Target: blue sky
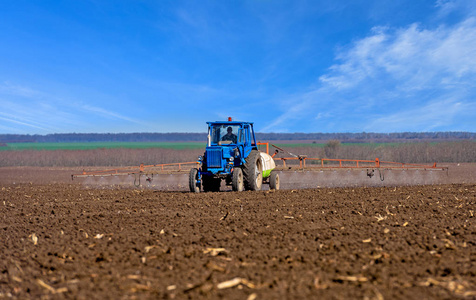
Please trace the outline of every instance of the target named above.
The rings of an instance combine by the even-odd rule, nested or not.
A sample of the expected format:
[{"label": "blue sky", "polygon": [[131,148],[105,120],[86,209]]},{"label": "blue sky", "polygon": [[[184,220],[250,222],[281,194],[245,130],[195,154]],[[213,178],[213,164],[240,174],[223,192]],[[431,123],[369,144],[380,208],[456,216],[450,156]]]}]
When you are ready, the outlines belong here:
[{"label": "blue sky", "polygon": [[231,115],[234,119],[255,122],[255,130],[262,132],[335,132],[476,131],[476,0],[387,0],[281,1],[277,0],[231,1],[154,1],[88,0],[78,1],[2,1],[0,16],[0,133],[32,134],[106,132],[205,132],[206,121],[224,120]]}]

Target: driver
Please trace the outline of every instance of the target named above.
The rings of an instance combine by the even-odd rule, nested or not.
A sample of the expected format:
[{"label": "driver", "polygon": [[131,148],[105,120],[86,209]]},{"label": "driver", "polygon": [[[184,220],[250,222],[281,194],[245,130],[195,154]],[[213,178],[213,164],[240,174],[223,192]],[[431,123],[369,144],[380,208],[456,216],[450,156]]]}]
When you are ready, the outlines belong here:
[{"label": "driver", "polygon": [[232,133],[232,127],[228,127],[227,130],[227,134],[224,135],[221,140],[224,141],[230,141],[235,144],[237,143],[237,137],[236,135]]}]

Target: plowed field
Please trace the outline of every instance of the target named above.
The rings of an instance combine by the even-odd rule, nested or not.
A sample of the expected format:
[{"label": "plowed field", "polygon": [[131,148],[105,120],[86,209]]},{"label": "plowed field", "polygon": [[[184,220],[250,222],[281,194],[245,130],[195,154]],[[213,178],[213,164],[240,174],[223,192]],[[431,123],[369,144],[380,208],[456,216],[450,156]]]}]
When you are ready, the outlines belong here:
[{"label": "plowed field", "polygon": [[476,183],[417,186],[377,187],[349,187],[249,192],[193,193],[124,188],[91,188],[80,184],[9,181],[0,181],[0,298],[28,299],[32,298],[111,299],[188,299],[319,299],[470,299],[476,297]]}]

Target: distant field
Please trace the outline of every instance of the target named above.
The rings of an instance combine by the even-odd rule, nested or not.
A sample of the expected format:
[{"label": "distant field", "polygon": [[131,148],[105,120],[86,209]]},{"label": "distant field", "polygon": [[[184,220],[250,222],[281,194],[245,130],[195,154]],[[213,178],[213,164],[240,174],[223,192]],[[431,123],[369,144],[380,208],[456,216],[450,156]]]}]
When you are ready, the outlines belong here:
[{"label": "distant field", "polygon": [[[83,150],[106,149],[117,149],[121,148],[126,149],[151,149],[155,148],[180,150],[193,149],[205,149],[206,143],[202,142],[72,142],[70,143],[16,143],[0,144],[0,151],[42,150]],[[285,148],[295,148],[312,147],[321,148],[325,146],[325,143],[314,143],[310,141],[301,141],[297,142],[289,141],[269,141],[270,152],[273,144],[279,147]],[[395,146],[403,144],[396,142],[380,143],[344,143],[340,146],[360,146],[374,148],[381,146]],[[432,142],[431,145],[438,144],[437,142]]]},{"label": "distant field", "polygon": [[205,147],[205,143],[201,142],[85,142],[83,143],[10,143],[5,146],[0,146],[0,151],[38,150],[83,150],[106,149],[117,149],[121,148],[126,149],[147,149],[156,148],[180,150],[191,149],[202,149]]},{"label": "distant field", "polygon": [[[73,142],[69,143],[9,143],[0,145],[0,151],[42,150],[83,150],[106,149],[117,149],[121,148],[126,149],[151,149],[155,148],[180,150],[191,149],[205,149],[206,143],[202,142],[82,142]],[[300,142],[294,143],[287,141],[279,141],[275,142],[270,142],[270,151],[272,147],[271,143],[279,147],[288,148],[311,147],[316,147],[320,148],[325,146],[325,143]],[[341,146],[364,146],[368,147],[389,146],[398,145],[398,143],[342,143]]]},{"label": "distant field", "polygon": [[[89,143],[12,143],[5,146],[0,146],[0,167],[5,166],[126,166],[137,165],[141,163],[150,164],[170,163],[196,160],[198,155],[202,155],[206,144],[202,142],[152,142],[148,143],[134,142],[91,142]],[[429,143],[346,143],[340,144],[302,143],[282,143],[282,141],[276,141],[276,145],[285,151],[279,151],[278,157],[289,157],[292,153],[313,158],[331,158],[373,160],[378,157],[382,160],[409,163],[476,162],[476,141],[464,141]],[[269,149],[270,153],[274,153],[275,149],[270,145]],[[265,146],[260,146],[261,150],[265,152]]]}]

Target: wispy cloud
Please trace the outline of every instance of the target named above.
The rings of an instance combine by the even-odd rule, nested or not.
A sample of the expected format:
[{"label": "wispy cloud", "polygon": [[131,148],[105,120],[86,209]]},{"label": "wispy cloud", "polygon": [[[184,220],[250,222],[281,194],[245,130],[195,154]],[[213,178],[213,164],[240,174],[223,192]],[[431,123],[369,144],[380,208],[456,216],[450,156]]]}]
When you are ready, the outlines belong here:
[{"label": "wispy cloud", "polygon": [[45,118],[42,114],[45,108],[31,102],[23,100],[20,96],[20,101],[9,101],[4,99],[0,99],[0,102],[2,106],[2,110],[0,113],[0,118],[4,124],[9,124],[13,127],[23,132],[27,132],[32,129],[46,132],[55,130],[59,128],[52,126],[52,120],[58,117],[54,115]]},{"label": "wispy cloud", "polygon": [[49,133],[71,131],[83,130],[88,127],[92,120],[96,123],[113,120],[124,121],[135,124],[146,125],[142,121],[126,116],[106,107],[101,107],[85,103],[80,100],[75,100],[68,96],[57,94],[61,92],[56,90],[54,94],[24,85],[7,81],[0,85],[0,101],[2,108],[0,115],[3,130],[7,132],[14,133],[24,132],[29,133],[33,132],[38,133]]},{"label": "wispy cloud", "polygon": [[120,114],[113,111],[98,107],[85,104],[81,104],[80,106],[79,104],[80,110],[81,109],[86,112],[91,112],[102,118],[110,118],[122,120],[127,121],[133,123],[141,124],[142,122],[139,121]]},{"label": "wispy cloud", "polygon": [[[23,120],[24,121],[19,120],[16,118],[9,118],[0,116],[0,120],[4,121],[5,122],[20,125],[30,128],[40,129],[43,130],[47,130],[47,128],[42,127]],[[4,115],[5,114],[0,113],[0,115]]]},{"label": "wispy cloud", "polygon": [[42,96],[42,93],[36,90],[29,87],[23,86],[13,83],[9,81],[6,81],[1,84],[0,85],[0,93],[24,97],[29,97],[27,98]]},{"label": "wispy cloud", "polygon": [[[285,111],[263,130],[267,131],[282,127],[289,122],[297,123],[304,117],[319,115],[321,107],[325,111],[348,111],[354,114],[362,113],[365,106],[365,113],[361,117],[366,120],[362,125],[350,128],[340,127],[335,128],[325,127],[326,131],[359,131],[363,130],[384,131],[412,130],[416,131],[435,130],[443,130],[456,121],[458,114],[469,109],[476,115],[475,99],[476,95],[476,23],[475,17],[469,17],[452,26],[442,25],[430,30],[419,24],[412,24],[407,27],[396,29],[381,27],[374,28],[369,36],[356,41],[338,53],[336,59],[337,63],[331,66],[326,74],[319,77],[319,88],[288,97],[282,103],[287,106],[293,102],[292,108]],[[321,116],[314,124],[309,123],[309,127],[316,126],[322,130],[322,124],[338,123],[346,118],[343,113],[341,120],[331,120]],[[441,118],[445,112],[450,114],[451,118]],[[463,128],[467,130],[474,130],[476,121],[472,121],[473,128]],[[376,125],[369,128],[366,124]]]},{"label": "wispy cloud", "polygon": [[[420,131],[433,131],[445,126],[449,123],[458,122],[458,116],[467,115],[469,111],[476,111],[476,105],[469,103],[460,102],[449,99],[431,102],[421,107],[410,108],[404,111],[377,118],[373,120],[363,128],[366,131],[371,131],[377,128],[386,128],[386,131],[390,132],[405,131],[414,131],[414,128],[419,128]],[[469,130],[456,125],[455,125],[453,130]]]}]

